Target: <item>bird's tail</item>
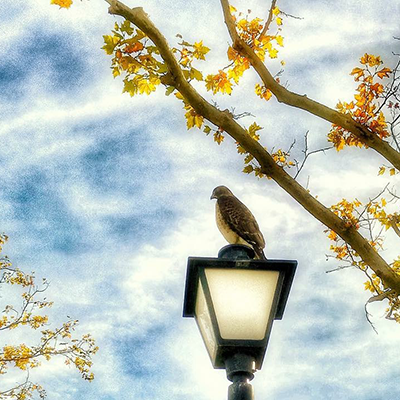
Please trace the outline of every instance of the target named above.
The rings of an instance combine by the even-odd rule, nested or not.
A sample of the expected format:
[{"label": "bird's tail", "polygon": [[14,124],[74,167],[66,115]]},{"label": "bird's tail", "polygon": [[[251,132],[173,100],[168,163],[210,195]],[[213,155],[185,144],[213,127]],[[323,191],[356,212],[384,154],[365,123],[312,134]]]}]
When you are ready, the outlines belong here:
[{"label": "bird's tail", "polygon": [[262,248],[260,247],[254,247],[254,250],[256,254],[256,258],[259,259],[263,260],[267,260],[267,257],[266,257],[264,252]]}]

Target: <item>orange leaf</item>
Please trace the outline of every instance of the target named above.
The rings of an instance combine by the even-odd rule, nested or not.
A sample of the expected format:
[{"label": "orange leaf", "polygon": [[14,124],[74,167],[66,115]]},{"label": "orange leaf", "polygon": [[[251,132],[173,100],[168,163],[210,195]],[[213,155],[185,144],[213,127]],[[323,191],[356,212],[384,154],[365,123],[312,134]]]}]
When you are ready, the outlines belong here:
[{"label": "orange leaf", "polygon": [[393,71],[388,68],[385,68],[381,69],[381,70],[377,72],[378,77],[382,79],[384,77],[389,77],[389,73],[390,73]]},{"label": "orange leaf", "polygon": [[130,45],[129,45],[124,48],[124,52],[129,53],[131,53],[139,51],[143,49],[144,47],[142,43],[138,42],[135,43]]},{"label": "orange leaf", "polygon": [[73,2],[72,0],[51,0],[51,4],[53,4],[57,5],[61,8],[69,8]]},{"label": "orange leaf", "polygon": [[361,76],[365,75],[364,74],[364,70],[360,68],[355,68],[351,71],[350,75],[356,75],[354,79],[357,80],[359,80]]}]

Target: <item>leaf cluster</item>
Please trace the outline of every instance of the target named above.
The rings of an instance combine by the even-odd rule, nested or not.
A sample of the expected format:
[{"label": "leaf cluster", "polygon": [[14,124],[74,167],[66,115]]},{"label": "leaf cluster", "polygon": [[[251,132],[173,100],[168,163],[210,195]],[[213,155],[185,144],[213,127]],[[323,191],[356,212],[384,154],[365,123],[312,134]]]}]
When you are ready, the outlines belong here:
[{"label": "leaf cluster", "polygon": [[[351,72],[355,80],[361,82],[356,90],[357,92],[354,96],[354,100],[350,102],[339,102],[336,107],[339,112],[350,116],[358,123],[367,127],[382,139],[387,138],[389,134],[385,117],[380,106],[384,89],[384,85],[375,79],[381,80],[388,77],[392,71],[386,67],[380,68],[383,63],[380,57],[371,55],[366,53],[360,60],[362,67],[356,67]],[[328,141],[332,142],[337,151],[341,150],[346,146],[355,146],[362,147],[366,145],[355,135],[340,126],[334,125],[328,135]]]},{"label": "leaf cluster", "polygon": [[[77,339],[73,334],[79,321],[69,318],[60,328],[52,329],[48,328],[50,318],[42,312],[52,306],[53,302],[41,296],[48,289],[49,283],[44,279],[41,284],[36,284],[35,274],[28,274],[13,266],[7,256],[0,257],[0,287],[5,287],[19,295],[20,303],[18,307],[11,304],[2,304],[0,318],[0,333],[17,329],[29,329],[40,332],[38,342],[34,344],[25,343],[11,344],[5,344],[0,347],[0,375],[6,374],[11,367],[26,373],[25,381],[10,389],[0,388],[0,400],[7,399],[23,399],[32,398],[35,392],[42,398],[46,398],[46,393],[42,386],[29,380],[29,370],[39,367],[44,359],[48,362],[51,358],[61,356],[65,358],[67,364],[73,364],[79,371],[83,379],[91,381],[95,378],[90,369],[92,365],[92,357],[98,349],[93,338],[87,334]],[[8,237],[3,234],[0,238],[0,253]],[[34,335],[27,333],[27,338],[33,339]]]}]

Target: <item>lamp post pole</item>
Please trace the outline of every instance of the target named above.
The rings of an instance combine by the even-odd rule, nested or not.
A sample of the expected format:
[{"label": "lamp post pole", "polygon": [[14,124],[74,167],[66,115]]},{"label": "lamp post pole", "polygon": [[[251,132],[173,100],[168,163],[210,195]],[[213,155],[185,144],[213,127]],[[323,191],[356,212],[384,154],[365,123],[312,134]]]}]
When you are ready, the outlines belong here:
[{"label": "lamp post pole", "polygon": [[232,383],[228,389],[228,400],[254,400],[254,391],[252,385],[248,382],[253,379],[255,370],[254,368],[255,362],[254,358],[245,354],[239,353],[228,358],[225,362],[227,377]]}]

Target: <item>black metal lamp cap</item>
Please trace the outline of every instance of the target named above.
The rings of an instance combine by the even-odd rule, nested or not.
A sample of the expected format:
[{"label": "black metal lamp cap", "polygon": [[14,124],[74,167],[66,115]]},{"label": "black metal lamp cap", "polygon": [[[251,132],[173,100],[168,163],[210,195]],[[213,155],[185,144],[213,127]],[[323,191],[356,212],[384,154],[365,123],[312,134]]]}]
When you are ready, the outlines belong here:
[{"label": "black metal lamp cap", "polygon": [[220,249],[218,253],[218,258],[222,259],[239,260],[250,260],[254,259],[255,255],[254,251],[251,247],[243,245],[235,244],[227,245]]}]

